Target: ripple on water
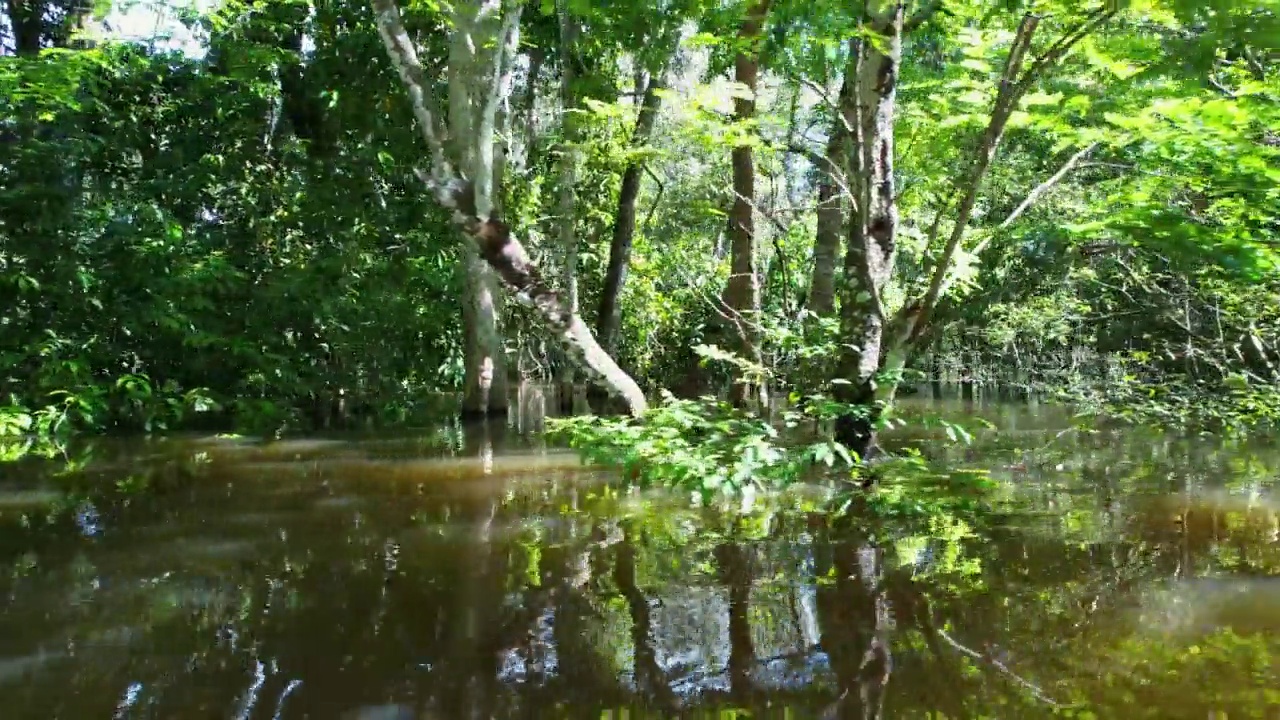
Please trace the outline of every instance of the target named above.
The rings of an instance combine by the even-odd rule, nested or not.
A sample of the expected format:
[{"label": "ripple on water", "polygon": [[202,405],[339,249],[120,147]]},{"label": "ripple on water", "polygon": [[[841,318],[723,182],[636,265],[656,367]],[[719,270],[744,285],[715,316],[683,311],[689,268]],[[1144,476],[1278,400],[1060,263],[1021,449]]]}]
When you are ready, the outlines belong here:
[{"label": "ripple on water", "polygon": [[1154,585],[1141,594],[1139,624],[1145,631],[1178,636],[1192,636],[1210,633],[1225,627],[1242,634],[1257,633],[1274,635],[1280,633],[1280,577],[1254,578],[1224,576],[1212,578],[1190,578]]},{"label": "ripple on water", "polygon": [[30,489],[0,490],[0,511],[34,509],[50,506],[62,499],[66,494],[55,490],[38,488]]}]

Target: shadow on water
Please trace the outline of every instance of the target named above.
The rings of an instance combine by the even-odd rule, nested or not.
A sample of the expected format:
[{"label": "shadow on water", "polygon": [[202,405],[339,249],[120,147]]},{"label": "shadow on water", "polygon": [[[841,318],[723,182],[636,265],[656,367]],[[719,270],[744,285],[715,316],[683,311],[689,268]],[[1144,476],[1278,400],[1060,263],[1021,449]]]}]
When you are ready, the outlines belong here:
[{"label": "shadow on water", "polygon": [[[5,718],[435,718],[602,717],[604,712],[673,716],[698,710],[744,708],[766,717],[1181,717],[1280,717],[1280,500],[1273,492],[1280,455],[1274,448],[1118,431],[1071,433],[1060,410],[1021,406],[914,403],[953,415],[983,414],[996,425],[968,446],[943,445],[932,432],[900,435],[897,442],[922,448],[939,467],[988,469],[1011,500],[996,511],[900,524],[867,517],[831,518],[814,494],[785,498],[746,517],[728,517],[667,495],[620,493],[612,476],[540,441],[535,420],[395,435],[341,435],[266,443],[210,437],[99,445],[90,461],[67,472],[60,461],[0,464],[0,700]],[[42,533],[32,526],[66,486],[147,478],[136,498],[112,508],[75,507],[76,522]]]}]

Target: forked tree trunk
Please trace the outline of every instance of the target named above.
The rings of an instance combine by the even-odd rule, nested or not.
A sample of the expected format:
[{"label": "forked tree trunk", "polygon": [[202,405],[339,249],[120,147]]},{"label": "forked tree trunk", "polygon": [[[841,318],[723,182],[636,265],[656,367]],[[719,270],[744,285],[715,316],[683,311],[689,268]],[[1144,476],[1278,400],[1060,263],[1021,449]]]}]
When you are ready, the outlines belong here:
[{"label": "forked tree trunk", "polygon": [[[730,276],[723,296],[726,318],[722,318],[730,328],[731,348],[746,359],[759,364],[762,360],[759,329],[761,301],[760,280],[757,265],[758,248],[754,221],[755,199],[755,177],[752,145],[743,144],[732,147],[731,154],[734,200],[729,216],[728,227],[730,238]],[[746,88],[747,95],[734,98],[735,120],[741,123],[750,121],[755,115],[755,100],[759,68],[758,43],[772,0],[754,0],[739,31],[738,40],[750,46],[739,51],[735,58],[735,80]],[[746,406],[757,401],[765,404],[764,389],[744,380],[735,385],[732,398],[735,405]]]},{"label": "forked tree trunk", "polygon": [[450,81],[466,82],[464,89],[451,88],[451,104],[460,99],[471,108],[475,131],[473,135],[446,135],[436,101],[430,93],[422,65],[401,20],[395,0],[372,0],[379,31],[390,57],[409,94],[414,113],[431,153],[431,171],[419,174],[441,204],[452,212],[452,219],[474,243],[481,257],[520,300],[532,306],[546,329],[590,378],[626,402],[633,415],[645,413],[648,404],[641,389],[601,348],[583,321],[544,279],[508,226],[499,219],[492,205],[493,129],[498,109],[510,91],[510,61],[517,47],[520,5],[513,3],[505,8],[496,0],[463,0],[454,4],[452,33],[470,35],[464,39],[478,52],[500,53],[487,64],[476,62],[466,78],[450,69]]},{"label": "forked tree trunk", "polygon": [[[460,172],[476,181],[476,206],[496,209],[503,178],[493,152],[498,107],[488,108],[484,95],[475,89],[486,86],[485,77],[495,73],[491,68],[502,63],[501,46],[485,47],[474,41],[476,37],[500,37],[503,25],[500,5],[482,3],[460,3],[453,10],[455,31],[450,39],[448,72],[449,102],[448,124],[450,136],[455,139],[454,152]],[[471,246],[463,251],[463,313],[464,383],[463,414],[475,416],[506,413],[508,405],[507,378],[504,344],[500,326],[501,301],[494,272]],[[509,82],[499,69],[491,82]],[[458,142],[458,138],[470,138],[465,142]]]},{"label": "forked tree trunk", "polygon": [[[1022,68],[1040,19],[1036,14],[1025,15],[1013,38],[989,121],[964,176],[957,183],[961,196],[951,235],[936,259],[928,287],[891,316],[885,311],[884,292],[894,264],[898,218],[893,171],[894,98],[904,24],[904,1],[870,3],[863,25],[883,38],[883,42],[858,41],[857,124],[851,178],[859,209],[851,221],[845,268],[846,281],[841,316],[846,348],[841,357],[839,377],[848,382],[834,387],[835,399],[859,406],[861,412],[844,414],[836,423],[836,439],[865,458],[875,450],[877,422],[893,400],[906,362],[926,337],[930,317],[953,279],[952,269],[983,180],[998,149],[1006,124],[1021,98],[1046,69],[1054,66],[1073,46],[1116,14],[1117,9],[1109,5],[1093,12],[1058,39],[1023,73]],[[931,4],[905,24],[916,27],[939,6]],[[1042,192],[1033,191],[1031,202]]]}]

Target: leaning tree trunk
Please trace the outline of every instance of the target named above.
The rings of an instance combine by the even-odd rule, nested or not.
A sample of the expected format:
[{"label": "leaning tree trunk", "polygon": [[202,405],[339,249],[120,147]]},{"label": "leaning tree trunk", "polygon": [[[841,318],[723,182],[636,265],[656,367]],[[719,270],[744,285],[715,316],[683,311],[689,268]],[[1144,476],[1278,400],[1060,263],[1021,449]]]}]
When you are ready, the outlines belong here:
[{"label": "leaning tree trunk", "polygon": [[466,71],[450,69],[450,79],[460,82],[450,90],[451,105],[461,102],[469,109],[473,134],[450,136],[442,125],[436,99],[430,94],[427,79],[413,43],[404,27],[395,0],[372,0],[380,33],[392,61],[409,94],[414,113],[431,153],[431,171],[418,173],[441,205],[452,211],[452,219],[472,241],[481,257],[520,300],[532,306],[547,331],[560,342],[570,357],[594,381],[625,401],[634,415],[647,411],[647,400],[638,385],[601,348],[582,319],[544,279],[522,246],[493,208],[494,157],[493,130],[498,110],[510,91],[510,71],[518,40],[520,4],[513,1],[504,8],[500,0],[462,0],[453,5],[450,32],[474,49],[471,55],[487,55],[488,62],[474,62]]},{"label": "leaning tree trunk", "polygon": [[[731,153],[734,199],[728,221],[730,240],[730,275],[723,297],[725,321],[731,327],[732,347],[738,354],[757,364],[762,362],[759,327],[761,303],[761,291],[757,263],[758,248],[754,220],[755,198],[755,177],[753,151],[750,143],[732,147]],[[746,94],[735,98],[735,121],[745,123],[755,117],[755,99],[759,68],[758,43],[772,0],[756,0],[748,9],[746,18],[738,34],[739,41],[751,45],[739,51],[735,58],[735,80],[746,87]],[[759,401],[764,404],[764,389],[744,380],[736,384],[732,397],[734,405],[745,406],[753,403],[753,394],[759,392]]]}]

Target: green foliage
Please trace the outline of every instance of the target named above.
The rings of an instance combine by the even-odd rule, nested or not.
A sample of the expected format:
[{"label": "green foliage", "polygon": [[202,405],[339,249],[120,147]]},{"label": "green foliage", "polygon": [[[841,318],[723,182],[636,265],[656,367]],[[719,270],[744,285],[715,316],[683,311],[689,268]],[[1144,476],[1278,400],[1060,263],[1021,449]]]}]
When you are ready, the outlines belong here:
[{"label": "green foliage", "polygon": [[1238,373],[1211,380],[1158,372],[1148,353],[1136,352],[1119,358],[1115,370],[1120,377],[1107,382],[1083,382],[1062,393],[1064,399],[1078,406],[1083,414],[1141,424],[1178,428],[1189,431],[1229,435],[1244,435],[1268,432],[1280,427],[1280,387],[1273,383],[1252,383],[1247,375]]},{"label": "green foliage", "polygon": [[0,252],[0,394],[12,408],[3,427],[34,432],[117,429],[151,432],[190,424],[239,425],[260,430],[328,425],[340,397],[346,410],[374,421],[400,419],[416,393],[457,383],[458,333],[453,237],[421,224],[433,211],[427,199],[404,190],[416,182],[401,158],[413,158],[413,135],[392,77],[383,83],[356,82],[351,57],[381,51],[371,27],[352,35],[333,26],[364,15],[358,8],[327,7],[305,28],[318,43],[296,84],[270,82],[270,67],[297,58],[286,42],[302,20],[253,13],[214,15],[212,59],[200,61],[123,46],[0,60],[0,93],[9,99],[0,122],[19,141],[3,143]]},{"label": "green foliage", "polygon": [[581,416],[548,420],[549,435],[579,450],[588,461],[622,467],[629,478],[643,486],[654,485],[675,488],[697,495],[706,503],[720,496],[730,497],[785,488],[823,468],[851,468],[854,460],[843,446],[830,440],[805,444],[784,443],[779,430],[769,421],[710,398],[685,401],[665,392],[662,400],[641,419]]}]

